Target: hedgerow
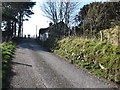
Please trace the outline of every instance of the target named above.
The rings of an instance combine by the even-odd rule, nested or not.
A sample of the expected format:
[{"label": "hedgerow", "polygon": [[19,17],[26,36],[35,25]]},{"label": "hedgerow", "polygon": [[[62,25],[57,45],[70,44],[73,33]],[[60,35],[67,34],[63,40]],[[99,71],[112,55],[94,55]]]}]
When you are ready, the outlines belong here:
[{"label": "hedgerow", "polygon": [[7,79],[8,75],[9,77],[10,69],[10,62],[12,59],[15,49],[16,44],[11,41],[7,43],[6,42],[2,43],[0,49],[1,47],[2,53],[2,78],[3,88],[5,86]]},{"label": "hedgerow", "polygon": [[77,64],[82,67],[90,70],[91,72],[100,77],[103,77],[118,83],[120,83],[120,48],[104,41],[95,41],[97,42],[90,40],[85,40],[78,38],[65,38],[59,41],[58,42],[58,48],[53,50],[53,52],[66,58],[76,64]]}]

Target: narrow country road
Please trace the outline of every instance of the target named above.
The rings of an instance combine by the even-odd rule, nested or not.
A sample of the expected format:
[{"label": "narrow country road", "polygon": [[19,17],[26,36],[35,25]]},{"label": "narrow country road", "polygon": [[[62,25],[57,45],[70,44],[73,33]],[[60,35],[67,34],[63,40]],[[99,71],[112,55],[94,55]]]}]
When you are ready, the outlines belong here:
[{"label": "narrow country road", "polygon": [[12,65],[13,78],[12,76],[10,83],[11,88],[109,88],[113,87],[113,86],[102,81],[86,72],[80,68],[79,69],[65,60],[52,53],[49,52],[38,45],[34,39],[25,39],[27,40],[23,40],[17,47],[15,54],[15,58],[14,58],[11,63]]}]

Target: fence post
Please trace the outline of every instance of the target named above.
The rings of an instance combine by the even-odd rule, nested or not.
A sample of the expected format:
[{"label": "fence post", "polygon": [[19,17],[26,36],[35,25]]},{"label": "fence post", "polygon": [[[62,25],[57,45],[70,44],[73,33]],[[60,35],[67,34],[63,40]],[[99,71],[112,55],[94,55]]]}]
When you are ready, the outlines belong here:
[{"label": "fence post", "polygon": [[103,33],[104,32],[100,31],[100,36],[102,42],[103,40]]}]

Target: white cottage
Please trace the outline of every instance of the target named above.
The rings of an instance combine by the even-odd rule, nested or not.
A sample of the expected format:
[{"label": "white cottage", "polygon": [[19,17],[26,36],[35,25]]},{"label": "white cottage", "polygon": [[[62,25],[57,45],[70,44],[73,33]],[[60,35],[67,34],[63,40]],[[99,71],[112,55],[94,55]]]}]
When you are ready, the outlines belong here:
[{"label": "white cottage", "polygon": [[48,37],[48,28],[41,28],[39,31],[39,39],[42,41],[46,41]]},{"label": "white cottage", "polygon": [[57,34],[59,37],[68,35],[69,28],[68,28],[66,24],[63,23],[65,22],[60,22],[58,23],[55,25],[56,24],[52,25],[51,25],[47,28],[41,28],[39,31],[39,38],[41,41],[45,41],[51,36],[55,36]]}]

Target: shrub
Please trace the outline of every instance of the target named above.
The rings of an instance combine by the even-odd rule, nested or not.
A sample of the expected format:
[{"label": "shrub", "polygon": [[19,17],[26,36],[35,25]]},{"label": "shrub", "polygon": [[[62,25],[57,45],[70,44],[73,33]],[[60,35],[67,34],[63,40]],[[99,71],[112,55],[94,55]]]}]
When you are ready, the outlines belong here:
[{"label": "shrub", "polygon": [[10,62],[10,61],[12,58],[12,56],[14,53],[15,48],[16,44],[12,42],[7,42],[9,43],[4,42],[3,44],[2,42],[0,49],[1,47],[2,53],[2,74],[3,88],[5,86],[7,78],[9,74]]}]

